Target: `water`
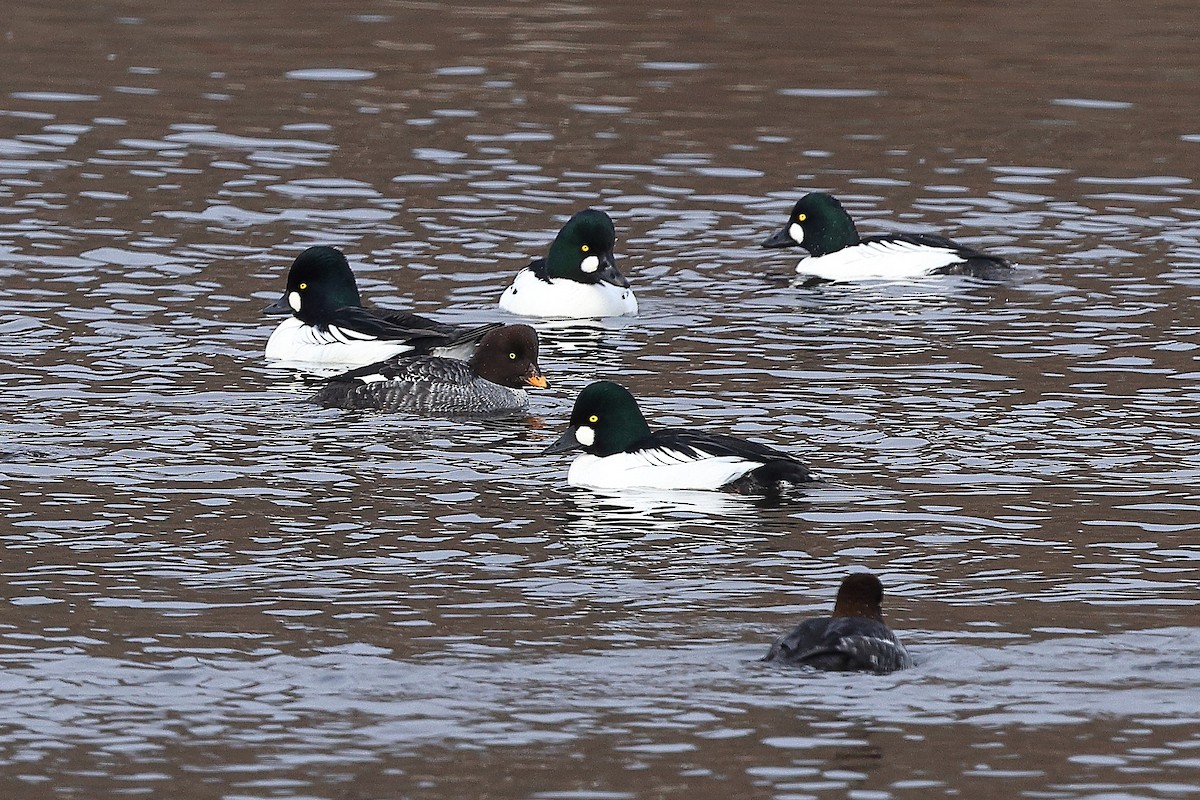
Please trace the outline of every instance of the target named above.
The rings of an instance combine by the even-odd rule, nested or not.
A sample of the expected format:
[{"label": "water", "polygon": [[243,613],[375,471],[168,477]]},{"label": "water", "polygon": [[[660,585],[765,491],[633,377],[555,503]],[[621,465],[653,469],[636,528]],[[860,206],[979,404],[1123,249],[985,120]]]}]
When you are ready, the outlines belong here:
[{"label": "water", "polygon": [[[346,9],[216,0],[203,6],[9,3],[0,102],[1,421],[0,789],[5,797],[509,797],[584,800],[636,797],[901,797],[1176,798],[1199,795],[1200,401],[1196,302],[1200,276],[1194,11],[1184,3],[1070,5],[866,4],[853,14],[781,3],[470,5],[370,2]],[[499,292],[570,213],[593,203],[617,221],[619,265],[637,287],[640,318],[539,326],[552,390],[535,394],[529,419],[467,424],[318,410],[303,403],[314,382],[261,359],[286,266],[309,243],[346,249],[367,302],[473,325],[496,319]],[[654,422],[728,430],[794,451],[829,482],[780,508],[715,494],[604,496],[565,487],[566,459],[536,455],[561,431],[577,390],[601,376],[629,384]],[[839,195],[865,231],[939,231],[1020,262],[1019,278],[997,285],[958,279],[805,289],[790,282],[797,254],[759,249],[803,190]],[[917,668],[885,677],[818,675],[758,663],[771,639],[804,615],[823,612],[849,569],[875,570],[887,585],[886,612],[917,658]]]}]

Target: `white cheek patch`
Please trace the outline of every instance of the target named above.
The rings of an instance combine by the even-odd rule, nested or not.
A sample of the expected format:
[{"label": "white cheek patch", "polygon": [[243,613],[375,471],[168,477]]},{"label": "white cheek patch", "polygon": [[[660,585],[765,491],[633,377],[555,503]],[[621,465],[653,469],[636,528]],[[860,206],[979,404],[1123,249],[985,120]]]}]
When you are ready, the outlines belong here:
[{"label": "white cheek patch", "polygon": [[298,313],[301,309],[301,298],[298,292],[293,291],[289,293],[287,298],[289,306],[291,307],[293,311]]},{"label": "white cheek patch", "polygon": [[792,223],[788,228],[788,234],[792,240],[798,244],[802,244],[804,237],[804,232],[802,226],[797,223]]},{"label": "white cheek patch", "polygon": [[599,258],[595,256],[589,256],[584,258],[580,265],[581,270],[586,273],[592,273],[596,272],[599,266]]},{"label": "white cheek patch", "polygon": [[595,440],[595,430],[589,426],[579,426],[575,432],[575,437],[578,442],[585,447],[591,447]]}]

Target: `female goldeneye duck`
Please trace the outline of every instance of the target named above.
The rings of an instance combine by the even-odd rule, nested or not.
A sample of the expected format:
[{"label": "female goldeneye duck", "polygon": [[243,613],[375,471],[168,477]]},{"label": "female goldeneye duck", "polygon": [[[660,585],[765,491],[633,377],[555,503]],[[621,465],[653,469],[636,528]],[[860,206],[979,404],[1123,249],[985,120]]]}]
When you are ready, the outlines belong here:
[{"label": "female goldeneye duck", "polygon": [[884,589],[877,577],[868,573],[853,573],[844,579],[838,591],[832,616],[806,620],[773,644],[764,660],[833,671],[865,671],[883,674],[911,667],[913,662],[905,647],[883,621],[881,603]]},{"label": "female goldeneye duck", "polygon": [[315,246],[305,250],[296,258],[289,271],[286,288],[280,300],[263,310],[267,313],[286,313],[292,315],[277,327],[268,340],[265,353],[269,359],[346,367],[370,364],[401,354],[420,354],[429,352],[450,357],[468,358],[487,332],[500,326],[497,322],[470,328],[455,327],[407,312],[379,312],[362,306],[355,279],[343,253],[333,247]]},{"label": "female goldeneye duck", "polygon": [[518,272],[512,284],[504,291],[499,302],[501,309],[523,316],[569,318],[589,318],[638,314],[638,304],[627,280],[616,268],[613,253],[616,239],[613,222],[604,211],[587,209],[572,216],[559,232],[550,247],[546,258],[534,260],[529,266]]},{"label": "female goldeneye duck", "polygon": [[313,401],[328,407],[411,412],[421,414],[464,415],[509,413],[524,410],[529,402],[523,386],[546,388],[548,383],[538,364],[538,339],[534,329],[526,325],[508,325],[488,332],[469,362],[435,356],[397,357],[333,377],[314,397]]},{"label": "female goldeneye duck", "polygon": [[652,432],[632,395],[618,383],[603,381],[590,384],[581,392],[573,408],[568,430],[542,454],[562,453],[577,448],[585,451],[569,466],[568,481],[571,485],[599,489],[645,488],[650,489],[722,489],[744,493],[774,495],[786,484],[801,484],[813,481],[806,467],[786,453],[736,437],[687,429],[669,428]]},{"label": "female goldeneye duck", "polygon": [[992,279],[1002,277],[1012,266],[1002,257],[987,254],[945,238],[929,234],[891,234],[860,237],[851,218],[837,199],[825,193],[815,192],[806,195],[795,204],[784,227],[762,243],[765,248],[803,247],[812,255],[800,261],[795,271],[818,281],[845,281],[879,279],[905,279],[934,274],[966,275]]}]

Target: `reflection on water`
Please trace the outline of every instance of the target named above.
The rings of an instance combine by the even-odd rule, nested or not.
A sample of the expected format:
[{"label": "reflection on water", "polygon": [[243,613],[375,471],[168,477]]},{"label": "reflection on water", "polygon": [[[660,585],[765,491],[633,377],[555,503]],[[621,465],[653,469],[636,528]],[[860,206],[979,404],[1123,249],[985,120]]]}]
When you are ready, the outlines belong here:
[{"label": "reflection on water", "polygon": [[[1200,447],[1196,297],[1200,260],[1193,91],[1191,8],[1163,3],[1027,9],[879,4],[861,10],[851,37],[842,14],[788,5],[542,8],[371,3],[350,13],[274,3],[83,7],[15,3],[0,60],[11,79],[0,101],[0,404],[0,545],[3,551],[0,792],[9,797],[296,797],[385,796],[599,798],[662,796],[676,785],[699,797],[1180,796],[1194,793]],[[565,218],[586,205],[606,209],[617,223],[619,264],[639,293],[639,318],[537,323],[552,390],[533,393],[527,418],[455,421],[319,410],[307,403],[316,379],[262,360],[275,318],[261,316],[298,251],[318,242],[347,250],[367,302],[466,325],[505,319],[495,303],[514,272],[542,253]],[[600,377],[628,384],[654,423],[726,431],[793,451],[826,483],[777,505],[713,493],[594,493],[565,486],[568,459],[538,455],[562,428],[578,390]],[[936,232],[998,253],[1020,265],[1012,280],[798,286],[793,255],[759,248],[799,195],[820,189],[842,198],[863,232]],[[758,663],[771,640],[801,617],[824,612],[850,569],[871,569],[888,586],[888,617],[918,658],[917,668],[885,677],[821,675]]]}]

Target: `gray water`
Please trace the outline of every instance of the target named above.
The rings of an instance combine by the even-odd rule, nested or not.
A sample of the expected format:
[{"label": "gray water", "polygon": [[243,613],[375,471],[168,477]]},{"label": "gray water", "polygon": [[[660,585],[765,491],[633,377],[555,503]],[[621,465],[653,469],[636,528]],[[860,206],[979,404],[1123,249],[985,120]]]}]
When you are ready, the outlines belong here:
[{"label": "gray water", "polygon": [[[374,0],[352,6],[266,2],[40,4],[17,0],[0,23],[0,406],[0,794],[6,797],[356,798],[473,797],[609,800],[638,797],[910,798],[1176,798],[1200,796],[1200,516],[1198,94],[1197,24],[1190,4],[865,4],[854,12],[784,3],[442,5]],[[618,226],[618,261],[642,303],[639,318],[538,324],[551,390],[534,393],[529,418],[469,423],[320,410],[305,403],[315,380],[265,363],[262,352],[276,319],[262,316],[299,250],[319,242],[346,250],[367,303],[471,325],[504,318],[495,303],[515,271],[543,251],[564,218],[588,204],[608,210]],[[537,455],[563,429],[577,390],[601,377],[629,385],[653,423],[727,431],[794,451],[827,484],[780,507],[713,493],[603,495],[566,487],[567,458]],[[937,231],[1018,262],[1011,282],[952,279],[803,288],[792,282],[797,252],[760,250],[800,193],[833,191],[867,232]],[[917,658],[917,668],[885,677],[813,674],[758,663],[771,639],[805,616],[827,611],[842,575],[861,568],[881,575],[887,616]]]}]

